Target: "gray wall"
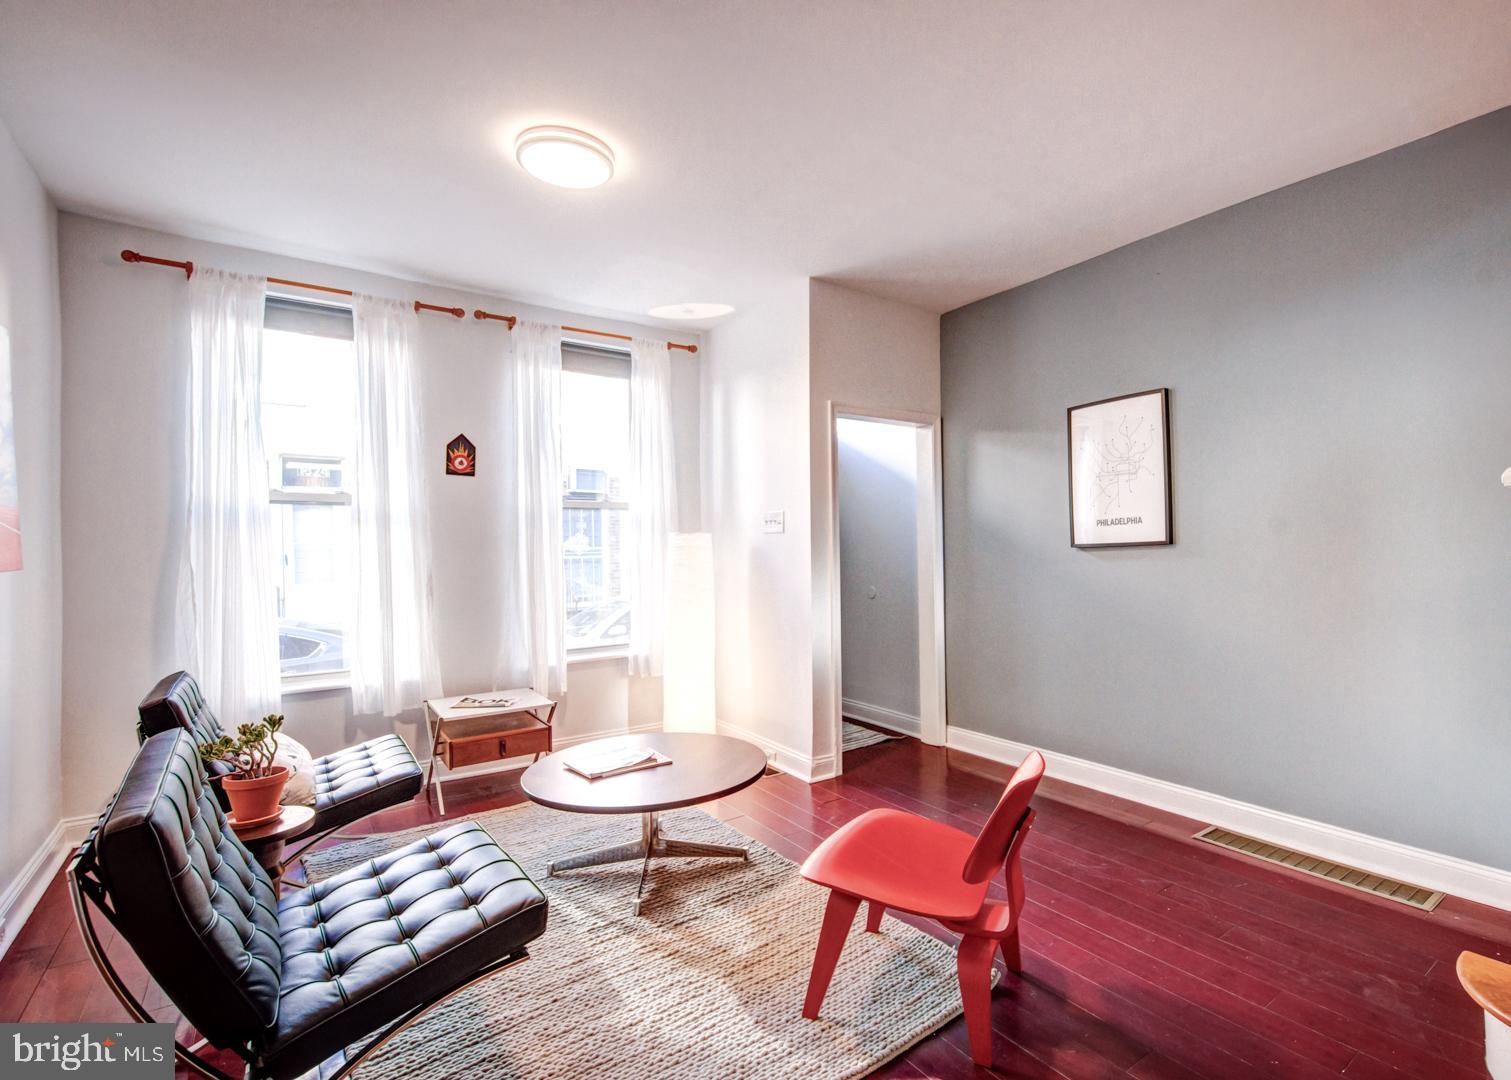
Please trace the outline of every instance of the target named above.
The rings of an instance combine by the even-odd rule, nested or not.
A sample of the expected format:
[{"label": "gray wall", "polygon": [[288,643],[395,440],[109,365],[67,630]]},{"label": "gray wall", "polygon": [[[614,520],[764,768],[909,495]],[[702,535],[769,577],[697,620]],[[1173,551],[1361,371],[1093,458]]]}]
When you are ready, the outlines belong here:
[{"label": "gray wall", "polygon": [[[0,573],[0,824],[0,912],[10,899],[7,891],[50,835],[60,816],[61,645],[62,601],[60,535],[60,352],[56,214],[42,186],[0,123],[0,326],[8,327],[23,566],[20,571]],[[21,924],[17,917],[0,932],[13,936]]]},{"label": "gray wall", "polygon": [[[1247,202],[946,315],[942,321],[949,722],[1490,865],[1511,869],[1511,494],[1498,480],[1511,461],[1511,110],[1502,110],[1406,146]],[[1175,546],[1086,552],[1068,546],[1065,407],[1159,386],[1170,386]]]},{"label": "gray wall", "polygon": [[[847,709],[857,705],[856,716],[918,735],[919,708],[917,481],[917,433],[911,426],[840,417],[836,422],[841,588],[842,696]],[[902,715],[896,718],[874,712],[877,708]]]}]

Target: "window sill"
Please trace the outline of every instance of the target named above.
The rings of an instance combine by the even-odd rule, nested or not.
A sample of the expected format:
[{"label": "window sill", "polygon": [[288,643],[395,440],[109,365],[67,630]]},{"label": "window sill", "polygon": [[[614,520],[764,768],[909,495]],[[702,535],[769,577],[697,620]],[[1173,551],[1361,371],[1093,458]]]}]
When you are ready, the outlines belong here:
[{"label": "window sill", "polygon": [[349,672],[341,671],[302,676],[285,677],[281,682],[281,696],[286,697],[310,693],[325,692],[350,689],[351,681]]},{"label": "window sill", "polygon": [[[333,672],[318,675],[289,677],[282,680],[280,694],[284,697],[297,696],[303,694],[347,690],[351,687],[349,672]],[[598,663],[628,662],[628,649],[624,647],[580,650],[567,653],[567,667]]]},{"label": "window sill", "polygon": [[566,663],[569,668],[577,665],[600,662],[628,661],[628,648],[620,645],[606,648],[576,650],[567,652]]}]

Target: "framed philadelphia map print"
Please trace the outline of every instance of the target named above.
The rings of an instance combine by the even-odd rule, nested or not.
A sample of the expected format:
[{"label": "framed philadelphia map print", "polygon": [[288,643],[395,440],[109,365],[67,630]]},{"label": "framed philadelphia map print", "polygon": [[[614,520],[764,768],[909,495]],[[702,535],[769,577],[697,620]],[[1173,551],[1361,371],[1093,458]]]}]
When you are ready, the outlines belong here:
[{"label": "framed philadelphia map print", "polygon": [[1071,407],[1067,412],[1071,529],[1072,546],[1085,548],[1172,544],[1168,414],[1168,389],[1162,388]]}]

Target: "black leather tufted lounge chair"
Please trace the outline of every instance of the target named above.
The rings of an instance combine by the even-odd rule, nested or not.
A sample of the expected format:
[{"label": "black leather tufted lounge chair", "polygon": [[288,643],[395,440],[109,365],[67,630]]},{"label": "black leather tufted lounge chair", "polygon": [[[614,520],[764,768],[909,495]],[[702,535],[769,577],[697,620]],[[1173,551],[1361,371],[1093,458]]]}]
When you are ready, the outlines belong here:
[{"label": "black leather tufted lounge chair", "polygon": [[[142,745],[119,789],[69,868],[75,912],[92,958],[124,1007],[141,1023],[154,1020],[121,980],[98,944],[90,905],[104,913],[172,1002],[209,1044],[244,1057],[247,1077],[282,1080],[315,1068],[371,1034],[370,1041],[325,1076],[346,1076],[393,1036],[437,1004],[477,981],[528,957],[525,946],[546,929],[547,899],[523,871],[475,822],[461,822],[280,899],[270,879],[236,838],[209,786],[192,739],[177,730],[153,736]],[[191,1048],[175,1044],[178,1060],[202,1076],[230,1079]]]},{"label": "black leather tufted lounge chair", "polygon": [[[315,759],[315,819],[303,837],[315,839],[374,812],[411,800],[422,788],[422,770],[402,737],[391,734]],[[202,746],[225,733],[192,676],[182,671],[164,677],[139,704],[138,736],[140,741],[167,730],[184,729]],[[223,763],[209,766],[213,776],[230,770]]]}]

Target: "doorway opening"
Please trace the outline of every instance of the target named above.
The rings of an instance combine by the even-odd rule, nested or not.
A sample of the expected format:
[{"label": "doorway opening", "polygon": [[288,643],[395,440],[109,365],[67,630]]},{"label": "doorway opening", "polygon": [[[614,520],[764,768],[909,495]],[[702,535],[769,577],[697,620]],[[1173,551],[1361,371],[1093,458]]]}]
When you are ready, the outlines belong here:
[{"label": "doorway opening", "polygon": [[939,745],[944,743],[943,668],[942,516],[939,500],[938,418],[906,413],[878,413],[835,408],[832,423],[834,575],[835,745],[837,769],[866,760],[909,738]]}]

